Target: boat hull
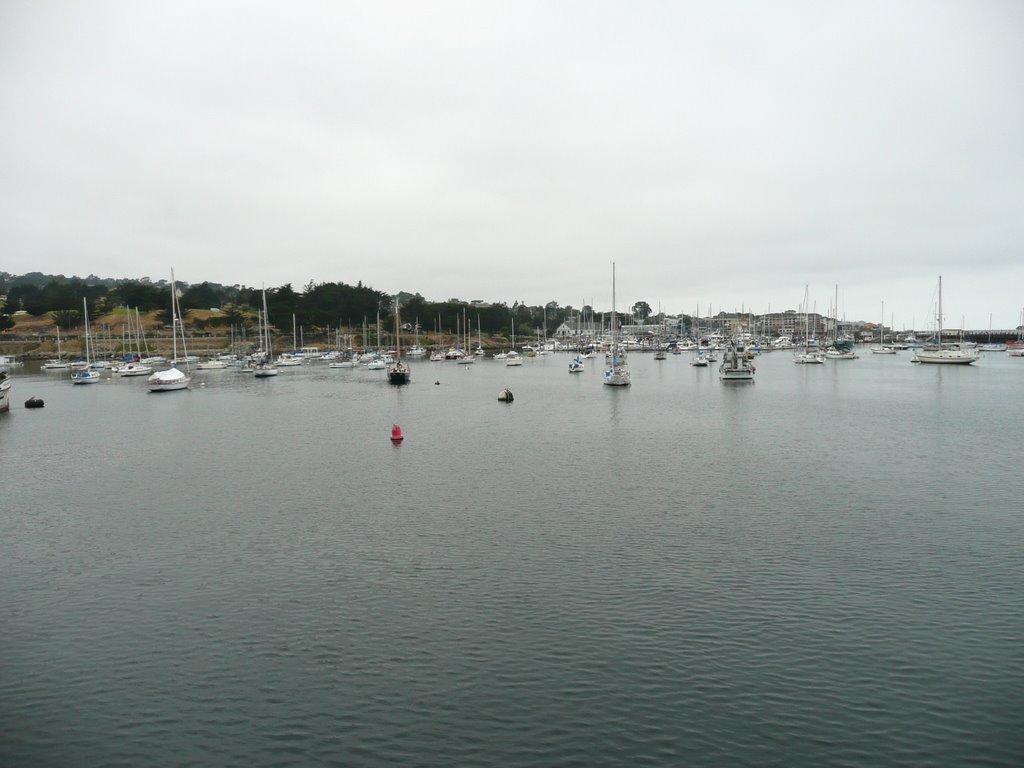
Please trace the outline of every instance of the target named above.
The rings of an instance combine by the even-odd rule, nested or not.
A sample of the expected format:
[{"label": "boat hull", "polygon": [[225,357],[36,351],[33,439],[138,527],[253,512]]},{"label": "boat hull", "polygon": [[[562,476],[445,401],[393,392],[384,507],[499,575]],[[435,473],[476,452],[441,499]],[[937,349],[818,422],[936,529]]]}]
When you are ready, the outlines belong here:
[{"label": "boat hull", "polygon": [[151,375],[148,380],[149,390],[153,392],[168,391],[174,391],[187,389],[192,378],[176,368],[172,368],[167,370],[157,372]]},{"label": "boat hull", "polygon": [[975,350],[955,349],[941,349],[939,350],[919,350],[914,357],[914,362],[926,364],[965,365],[971,364],[979,359],[979,355]]},{"label": "boat hull", "polygon": [[390,384],[397,385],[403,385],[409,383],[411,374],[411,372],[409,368],[403,365],[397,365],[388,370],[388,379]]}]

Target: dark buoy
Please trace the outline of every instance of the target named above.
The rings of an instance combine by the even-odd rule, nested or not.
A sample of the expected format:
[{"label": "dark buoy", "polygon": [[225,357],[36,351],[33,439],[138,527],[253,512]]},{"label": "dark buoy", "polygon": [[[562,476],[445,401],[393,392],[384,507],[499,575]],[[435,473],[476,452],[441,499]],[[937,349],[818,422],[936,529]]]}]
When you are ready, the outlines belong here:
[{"label": "dark buoy", "polygon": [[510,390],[506,388],[500,392],[497,399],[500,402],[512,403],[514,399],[513,394]]},{"label": "dark buoy", "polygon": [[436,380],[435,383],[435,385],[440,385],[440,381],[438,380]]},{"label": "dark buoy", "polygon": [[400,426],[396,424],[393,424],[391,432],[391,440],[394,445],[403,441],[404,437]]},{"label": "dark buoy", "polygon": [[44,407],[44,403],[43,399],[33,396],[25,401],[25,408],[31,409]]}]

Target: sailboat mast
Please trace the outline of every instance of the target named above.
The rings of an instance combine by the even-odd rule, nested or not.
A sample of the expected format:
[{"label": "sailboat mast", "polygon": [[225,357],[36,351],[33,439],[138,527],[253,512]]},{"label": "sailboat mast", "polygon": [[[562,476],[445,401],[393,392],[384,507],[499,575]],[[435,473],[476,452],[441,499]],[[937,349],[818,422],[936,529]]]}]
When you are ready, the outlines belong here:
[{"label": "sailboat mast", "polygon": [[176,290],[174,271],[172,267],[171,293],[172,299],[172,347],[173,351],[172,362],[177,359],[176,329],[178,321],[177,311]]},{"label": "sailboat mast", "polygon": [[91,363],[90,348],[90,337],[88,316],[87,307],[87,301],[85,297],[83,297],[83,315],[85,330],[85,355],[87,363]]},{"label": "sailboat mast", "polygon": [[612,305],[611,328],[610,328],[612,343],[612,364],[615,365],[617,355],[616,336],[616,327],[617,323],[616,316],[616,297],[615,274],[615,261],[612,262],[613,280],[613,290]]}]

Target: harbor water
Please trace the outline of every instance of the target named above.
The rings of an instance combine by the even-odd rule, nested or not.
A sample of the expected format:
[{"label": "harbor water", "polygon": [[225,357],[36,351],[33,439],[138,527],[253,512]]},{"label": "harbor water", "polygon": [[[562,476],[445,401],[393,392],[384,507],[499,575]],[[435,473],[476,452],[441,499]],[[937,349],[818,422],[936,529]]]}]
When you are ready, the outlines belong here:
[{"label": "harbor water", "polygon": [[[759,766],[1017,766],[1024,755],[1024,482],[1020,443],[1024,361],[996,353],[969,367],[912,365],[909,353],[874,357],[865,351],[860,359],[794,366],[787,351],[759,356],[755,384],[721,383],[716,368],[692,368],[688,356],[631,355],[632,387],[603,387],[600,359],[569,375],[566,355],[537,356],[516,369],[489,359],[471,365],[413,360],[411,384],[389,387],[385,373],[308,363],[260,381],[234,370],[196,372],[189,391],[149,394],[143,376],[72,387],[65,373],[16,368],[9,413],[0,415],[0,765],[9,766]],[[42,410],[22,407],[32,394],[45,400]],[[406,439],[392,445],[391,425],[400,424]],[[515,402],[496,401],[507,386]]]}]

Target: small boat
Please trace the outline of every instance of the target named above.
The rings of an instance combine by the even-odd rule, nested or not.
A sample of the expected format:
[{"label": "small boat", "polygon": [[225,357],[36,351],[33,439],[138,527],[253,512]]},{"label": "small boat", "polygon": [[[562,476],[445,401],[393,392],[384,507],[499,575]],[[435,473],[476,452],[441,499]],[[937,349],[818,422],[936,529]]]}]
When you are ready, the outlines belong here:
[{"label": "small boat", "polygon": [[981,356],[976,349],[967,347],[961,344],[943,344],[942,339],[942,279],[939,275],[938,289],[937,324],[938,332],[936,337],[935,344],[925,346],[916,352],[911,362],[931,364],[953,364],[968,365],[978,360]]},{"label": "small boat", "polygon": [[100,379],[99,373],[91,368],[91,346],[90,331],[87,307],[87,300],[83,297],[83,313],[85,332],[84,346],[85,348],[85,367],[71,374],[71,383],[76,385],[97,383]]},{"label": "small boat", "polygon": [[56,332],[57,358],[46,360],[42,366],[43,369],[48,370],[57,370],[66,369],[69,367],[69,363],[63,359],[61,349],[60,329],[58,324]]},{"label": "small boat", "polygon": [[152,367],[139,362],[134,361],[119,365],[115,371],[118,376],[128,377],[133,376],[150,375],[153,371]]},{"label": "small boat", "polygon": [[884,300],[881,305],[882,309],[882,316],[879,328],[880,337],[879,340],[879,347],[871,347],[871,354],[880,354],[893,355],[897,354],[897,349],[892,345],[885,345],[885,338],[884,313]]},{"label": "small boat", "polygon": [[[147,380],[150,392],[174,391],[187,389],[192,377],[179,369],[172,363],[169,369],[154,372]],[[182,343],[184,348],[184,330],[181,324],[177,300],[176,286],[173,269],[171,273],[172,332],[173,358],[177,358],[177,336],[179,327],[181,327]]]},{"label": "small boat", "polygon": [[654,358],[656,360],[667,360],[667,353],[663,350],[659,350],[655,353]]},{"label": "small boat", "polygon": [[18,360],[15,355],[0,355],[0,368],[9,368],[18,367],[23,365],[23,361]]},{"label": "small boat", "polygon": [[580,356],[576,355],[568,364],[568,369],[570,373],[578,373],[584,371],[584,364]]},{"label": "small boat", "polygon": [[992,316],[990,313],[990,321],[987,342],[978,346],[978,351],[985,352],[1003,352],[1007,351],[1007,347],[1005,343],[992,342],[991,334]]},{"label": "small boat", "polygon": [[515,338],[514,317],[513,315],[511,327],[511,341],[512,347],[505,357],[505,365],[510,367],[521,366],[523,365],[523,359],[519,352],[516,351],[515,346]]},{"label": "small boat", "polygon": [[0,413],[9,411],[10,395],[12,384],[9,374],[4,370],[0,370]]},{"label": "small boat", "polygon": [[514,399],[513,394],[510,389],[506,388],[501,391],[498,395],[497,400],[500,402],[512,403]]},{"label": "small boat", "polygon": [[603,371],[603,384],[610,386],[629,386],[631,382],[630,371],[625,356],[620,350],[616,332],[617,319],[615,301],[615,261],[612,265],[613,276],[612,289],[611,341],[609,366]]},{"label": "small boat", "polygon": [[197,364],[197,370],[219,370],[227,368],[227,364],[225,361],[216,359],[208,359]]},{"label": "small boat", "polygon": [[825,357],[829,359],[857,359],[860,357],[851,349],[839,349],[833,346],[828,348],[824,353]]},{"label": "small boat", "polygon": [[405,439],[401,429],[401,428],[398,424],[393,424],[391,432],[391,440],[394,445],[401,442]]},{"label": "small boat", "polygon": [[1017,326],[1018,332],[1018,338],[1014,341],[1008,341],[1005,346],[1009,356],[1014,357],[1024,357],[1024,310],[1021,311],[1021,324]]},{"label": "small boat", "polygon": [[720,381],[753,381],[756,368],[742,349],[732,345],[723,352],[723,359],[719,369]]},{"label": "small boat", "polygon": [[401,350],[400,331],[401,327],[398,300],[396,295],[394,308],[395,320],[396,348],[395,349],[394,362],[388,370],[388,377],[389,383],[396,385],[408,384],[411,376],[411,371],[410,367],[401,361]]},{"label": "small boat", "polygon": [[261,316],[260,338],[261,349],[252,368],[252,372],[255,378],[265,378],[274,377],[279,374],[279,370],[271,361],[272,350],[271,345],[271,337],[267,307],[265,287],[262,291],[262,303],[263,307]]}]

